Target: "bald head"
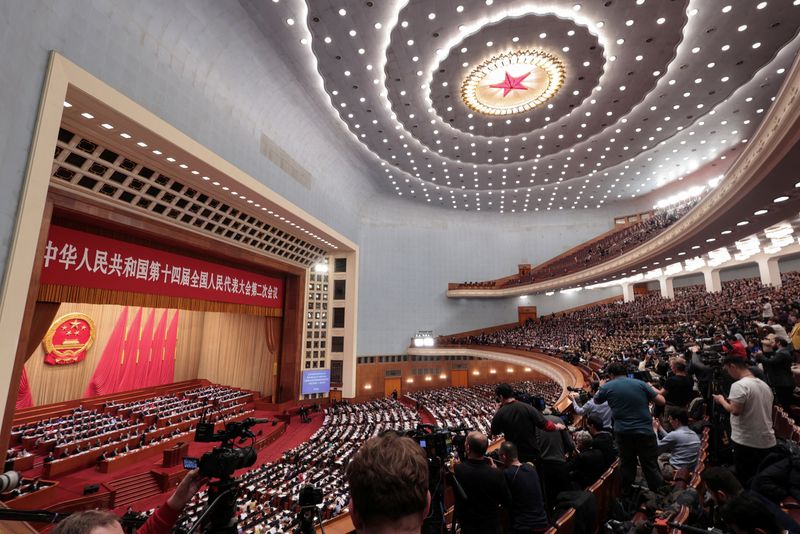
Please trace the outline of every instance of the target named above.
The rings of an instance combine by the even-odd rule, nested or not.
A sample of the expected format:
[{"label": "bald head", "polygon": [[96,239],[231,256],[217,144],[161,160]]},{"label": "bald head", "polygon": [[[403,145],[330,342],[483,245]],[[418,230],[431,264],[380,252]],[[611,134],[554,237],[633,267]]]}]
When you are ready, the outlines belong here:
[{"label": "bald head", "polygon": [[476,459],[480,459],[484,457],[488,448],[488,438],[483,433],[476,431],[468,433],[466,440],[466,445],[468,457]]}]

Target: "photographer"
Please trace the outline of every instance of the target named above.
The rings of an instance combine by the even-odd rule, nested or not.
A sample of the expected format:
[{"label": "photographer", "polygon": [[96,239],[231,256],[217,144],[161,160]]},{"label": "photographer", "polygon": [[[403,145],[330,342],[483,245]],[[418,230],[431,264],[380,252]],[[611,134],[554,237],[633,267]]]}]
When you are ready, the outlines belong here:
[{"label": "photographer", "polygon": [[694,396],[694,381],[692,377],[687,374],[688,368],[685,359],[678,357],[670,358],[670,369],[672,374],[667,377],[664,383],[664,387],[658,392],[665,398],[666,406],[686,408],[691,400]]},{"label": "photographer", "polygon": [[501,533],[499,507],[510,503],[511,497],[503,472],[495,468],[493,461],[485,455],[488,448],[488,438],[483,434],[474,430],[468,434],[465,443],[466,460],[456,465],[454,469],[455,476],[466,494],[466,501],[456,493],[455,514],[463,534],[497,534]]},{"label": "photographer", "polygon": [[500,384],[495,388],[496,400],[500,404],[491,422],[491,433],[496,436],[502,433],[507,440],[516,444],[518,448],[520,461],[525,462],[531,462],[537,460],[539,456],[539,451],[536,438],[536,428],[542,429],[549,432],[560,431],[566,428],[563,424],[556,424],[546,419],[539,410],[528,404],[518,401],[514,396],[514,392],[509,384]]},{"label": "photographer", "polygon": [[791,351],[789,341],[783,338],[778,337],[775,341],[777,350],[775,352],[761,353],[758,359],[763,365],[766,374],[770,384],[774,390],[776,399],[778,404],[788,411],[793,403],[793,395],[795,384],[792,368],[794,361],[794,357]]},{"label": "photographer", "polygon": [[731,414],[731,438],[734,449],[734,463],[737,477],[746,487],[754,474],[761,460],[776,444],[771,415],[772,411],[773,395],[768,385],[754,376],[743,359],[736,356],[727,356],[723,361],[723,367],[729,376],[735,380],[727,399],[721,394],[713,394],[714,401]]},{"label": "photographer", "polygon": [[[158,508],[147,520],[144,525],[137,530],[137,534],[170,534],[182,510],[196,492],[207,482],[207,478],[200,476],[199,471],[196,469],[188,472],[164,505]],[[117,516],[109,511],[92,510],[72,514],[53,529],[52,534],[122,534],[123,530]]]},{"label": "photographer", "polygon": [[650,402],[661,406],[665,404],[665,399],[648,384],[640,380],[628,378],[626,366],[620,363],[612,363],[608,369],[611,379],[601,386],[595,398],[596,402],[609,402],[614,418],[614,425],[621,464],[622,480],[622,487],[629,490],[636,477],[637,460],[641,467],[650,490],[655,491],[664,486],[664,480],[658,468],[657,459],[657,440],[652,428],[652,418],[649,407]]},{"label": "photographer", "polygon": [[359,448],[347,467],[346,479],[350,489],[351,500],[350,507],[352,520],[358,534],[407,533],[419,533],[430,506],[430,494],[428,490],[428,462],[420,445],[409,437],[402,437],[394,432],[387,432],[368,440]]},{"label": "photographer", "polygon": [[593,381],[590,386],[591,392],[588,396],[588,400],[584,400],[583,405],[578,404],[577,399],[582,398],[581,391],[576,392],[574,391],[569,394],[572,402],[573,410],[577,415],[582,416],[585,420],[594,415],[600,417],[603,422],[604,428],[610,430],[613,425],[613,418],[610,407],[607,402],[601,403],[597,403],[594,398],[600,386],[599,381]]},{"label": "photographer", "polygon": [[527,534],[545,532],[549,527],[548,519],[544,509],[544,505],[539,478],[535,468],[529,463],[521,464],[519,460],[516,446],[510,441],[504,441],[499,450],[499,457],[505,467],[503,472],[511,495],[510,523],[509,534]]}]

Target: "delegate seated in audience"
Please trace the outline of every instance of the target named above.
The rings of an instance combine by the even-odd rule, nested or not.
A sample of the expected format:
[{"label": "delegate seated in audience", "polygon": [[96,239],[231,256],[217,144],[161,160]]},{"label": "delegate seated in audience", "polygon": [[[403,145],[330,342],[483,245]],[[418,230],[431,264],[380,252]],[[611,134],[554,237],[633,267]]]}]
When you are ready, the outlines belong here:
[{"label": "delegate seated in audience", "polygon": [[570,479],[580,488],[585,488],[590,486],[599,479],[606,470],[606,460],[603,453],[600,449],[593,448],[593,439],[591,434],[587,431],[577,431],[573,437],[576,447],[577,454],[569,463],[569,469]]},{"label": "delegate seated in audience", "polygon": [[498,534],[502,532],[500,524],[500,506],[509,504],[511,497],[503,472],[494,466],[491,459],[485,456],[488,446],[488,437],[475,431],[468,433],[465,443],[466,459],[455,466],[454,473],[466,496],[466,501],[457,491],[455,509],[456,519],[461,528],[461,534]]},{"label": "delegate seated in audience", "polygon": [[511,441],[504,441],[499,448],[499,457],[504,467],[503,473],[511,496],[511,501],[509,513],[509,528],[506,534],[526,534],[546,532],[549,528],[548,518],[544,508],[544,504],[539,477],[534,466],[529,463],[524,464],[520,463],[516,446]]},{"label": "delegate seated in audience", "polygon": [[407,437],[401,437],[395,432],[387,432],[365,442],[351,460],[345,473],[351,496],[351,518],[358,534],[384,534],[418,533],[429,510],[431,498],[428,489],[428,466],[427,459],[419,444]]},{"label": "delegate seated in audience", "polygon": [[670,407],[666,413],[666,419],[672,431],[668,432],[664,429],[657,418],[653,418],[653,428],[657,435],[658,451],[660,455],[658,461],[662,476],[667,480],[672,480],[676,472],[683,469],[693,470],[697,463],[701,442],[700,438],[688,425],[688,413],[684,408]]},{"label": "delegate seated in audience", "polygon": [[[137,530],[137,534],[171,534],[174,525],[184,507],[195,494],[208,480],[200,475],[198,469],[188,472],[164,505],[148,518],[145,524]],[[110,512],[106,511],[91,510],[72,514],[53,529],[52,534],[122,534],[123,532],[117,516]]]}]

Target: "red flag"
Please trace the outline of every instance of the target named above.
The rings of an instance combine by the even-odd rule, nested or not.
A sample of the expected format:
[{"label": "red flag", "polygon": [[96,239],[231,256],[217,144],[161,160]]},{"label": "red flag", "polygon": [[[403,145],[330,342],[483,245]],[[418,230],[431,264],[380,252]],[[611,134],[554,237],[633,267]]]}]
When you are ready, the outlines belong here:
[{"label": "red flag", "polygon": [[23,367],[22,373],[18,389],[16,404],[16,408],[17,410],[34,406],[32,395],[25,367]]},{"label": "red flag", "polygon": [[123,353],[121,357],[121,366],[119,374],[119,379],[113,392],[127,391],[134,388],[136,369],[136,362],[141,332],[141,323],[142,309],[140,308],[137,312],[127,332]]},{"label": "red flag", "polygon": [[178,327],[179,312],[177,309],[172,318],[165,343],[164,358],[161,371],[160,384],[167,384],[174,382],[174,367],[176,354]]},{"label": "red flag", "polygon": [[137,358],[133,380],[132,389],[140,389],[148,386],[147,377],[151,356],[151,349],[153,338],[153,326],[156,310],[151,310],[142,329],[138,349]]},{"label": "red flag", "polygon": [[163,364],[167,323],[168,310],[164,310],[160,318],[154,334],[151,349],[150,361],[147,371],[146,387],[160,385],[161,371]]},{"label": "red flag", "polygon": [[120,367],[119,363],[120,355],[123,349],[125,336],[125,329],[128,317],[128,309],[126,306],[120,315],[109,339],[105,347],[101,358],[97,365],[90,381],[83,395],[84,398],[109,394],[115,392],[116,385],[119,379],[119,375]]}]

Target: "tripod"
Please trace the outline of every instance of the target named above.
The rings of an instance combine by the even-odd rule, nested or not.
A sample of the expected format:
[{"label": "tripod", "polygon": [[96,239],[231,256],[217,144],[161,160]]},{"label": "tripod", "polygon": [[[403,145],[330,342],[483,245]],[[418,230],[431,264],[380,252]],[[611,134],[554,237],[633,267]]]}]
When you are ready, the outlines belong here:
[{"label": "tripod", "polygon": [[235,517],[236,501],[239,491],[238,483],[229,476],[209,484],[208,505],[202,514],[195,523],[185,534],[191,534],[202,526],[202,532],[208,534],[237,534],[237,522]]},{"label": "tripod", "polygon": [[316,517],[321,534],[324,534],[324,529],[322,524],[322,520],[319,508],[315,505],[309,505],[307,506],[301,506],[301,507],[298,513],[298,527],[294,530],[294,534],[314,534],[314,520]]}]

